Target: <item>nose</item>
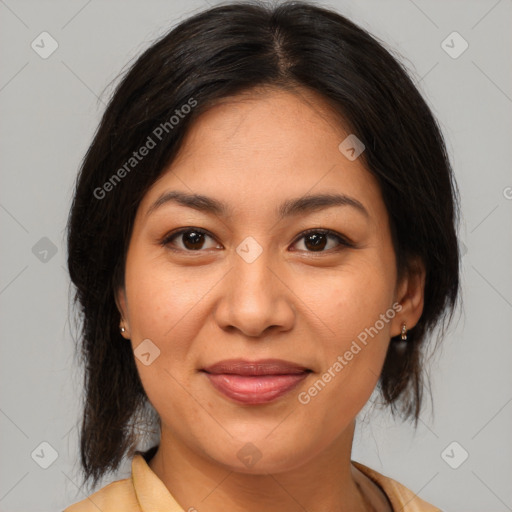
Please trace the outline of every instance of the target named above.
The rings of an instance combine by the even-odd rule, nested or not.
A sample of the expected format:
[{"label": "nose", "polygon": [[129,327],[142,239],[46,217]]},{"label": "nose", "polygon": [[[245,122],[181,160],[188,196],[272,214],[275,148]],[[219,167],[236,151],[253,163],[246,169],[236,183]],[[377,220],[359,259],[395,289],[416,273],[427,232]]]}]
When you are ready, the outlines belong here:
[{"label": "nose", "polygon": [[271,331],[288,331],[293,327],[295,320],[295,309],[293,305],[293,294],[276,268],[270,268],[268,259],[263,254],[255,261],[248,263],[236,254],[233,267],[225,277],[219,290],[221,295],[214,313],[217,324],[224,330],[237,330],[249,337],[260,337],[267,334]]}]

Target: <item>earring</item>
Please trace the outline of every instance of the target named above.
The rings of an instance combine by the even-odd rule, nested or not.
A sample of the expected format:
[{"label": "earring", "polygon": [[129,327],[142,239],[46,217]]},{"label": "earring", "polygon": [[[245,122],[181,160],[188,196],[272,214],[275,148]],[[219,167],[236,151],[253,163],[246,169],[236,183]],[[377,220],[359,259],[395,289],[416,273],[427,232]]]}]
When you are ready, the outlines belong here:
[{"label": "earring", "polygon": [[407,330],[405,321],[402,325],[401,336],[401,340],[403,341],[407,341]]},{"label": "earring", "polygon": [[123,327],[125,326],[121,326],[120,328],[120,332],[123,333],[127,330]]}]

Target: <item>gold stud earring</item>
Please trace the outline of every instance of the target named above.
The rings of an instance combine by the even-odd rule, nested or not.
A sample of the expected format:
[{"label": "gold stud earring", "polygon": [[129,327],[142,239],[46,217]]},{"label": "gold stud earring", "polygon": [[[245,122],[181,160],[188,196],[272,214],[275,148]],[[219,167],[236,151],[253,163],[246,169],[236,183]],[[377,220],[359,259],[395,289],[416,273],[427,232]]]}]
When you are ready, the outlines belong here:
[{"label": "gold stud earring", "polygon": [[401,340],[403,341],[407,341],[407,330],[405,321],[402,325],[401,334]]}]

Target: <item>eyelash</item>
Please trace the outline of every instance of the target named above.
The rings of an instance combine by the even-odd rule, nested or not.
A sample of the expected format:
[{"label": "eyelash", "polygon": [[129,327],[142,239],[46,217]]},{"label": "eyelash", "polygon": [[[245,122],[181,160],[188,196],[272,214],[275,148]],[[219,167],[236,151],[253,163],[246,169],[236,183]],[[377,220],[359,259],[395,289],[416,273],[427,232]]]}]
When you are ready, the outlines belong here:
[{"label": "eyelash", "polygon": [[[320,253],[329,253],[342,250],[343,247],[348,248],[354,248],[356,245],[345,237],[334,231],[322,228],[312,228],[303,232],[296,238],[292,244],[293,245],[297,244],[302,239],[311,234],[317,234],[326,235],[337,240],[339,244],[336,248],[332,248],[327,250],[317,251],[301,251],[313,254]],[[209,237],[215,240],[215,237],[201,228],[189,227],[187,228],[183,228],[168,234],[160,241],[161,245],[173,251],[178,252],[197,253],[204,252],[204,249],[192,250],[174,248],[170,245],[173,240],[181,235],[191,232],[199,233]]]}]

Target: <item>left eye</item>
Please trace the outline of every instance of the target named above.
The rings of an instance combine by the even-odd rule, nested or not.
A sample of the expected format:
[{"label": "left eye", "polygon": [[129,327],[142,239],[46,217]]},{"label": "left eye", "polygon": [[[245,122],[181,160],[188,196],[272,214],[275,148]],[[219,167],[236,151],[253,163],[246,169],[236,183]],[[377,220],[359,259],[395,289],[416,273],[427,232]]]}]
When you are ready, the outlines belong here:
[{"label": "left eye", "polygon": [[350,244],[340,236],[331,231],[321,230],[311,230],[300,237],[294,245],[300,246],[297,250],[304,250],[308,252],[323,252],[340,246],[350,246]]}]

